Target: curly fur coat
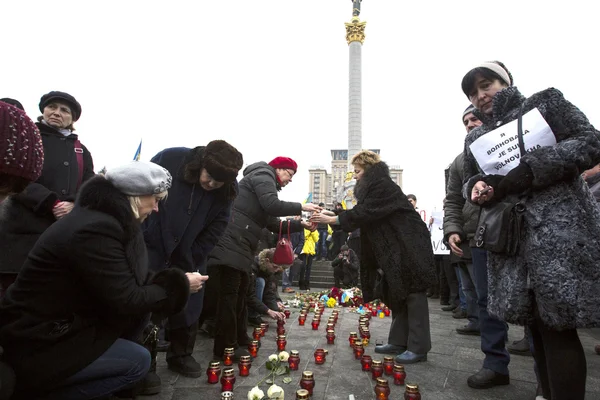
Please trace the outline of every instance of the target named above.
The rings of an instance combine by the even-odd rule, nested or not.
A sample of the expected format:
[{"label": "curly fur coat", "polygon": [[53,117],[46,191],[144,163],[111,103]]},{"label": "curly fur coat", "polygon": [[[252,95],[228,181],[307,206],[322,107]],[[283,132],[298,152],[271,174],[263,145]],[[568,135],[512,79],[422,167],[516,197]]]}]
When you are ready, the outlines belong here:
[{"label": "curly fur coat", "polygon": [[363,177],[356,184],[355,193],[358,203],[351,209],[340,213],[339,218],[342,229],[349,232],[361,228],[361,246],[360,267],[361,279],[364,301],[370,301],[374,299],[375,280],[378,267],[384,271],[387,289],[384,293],[384,301],[389,304],[401,304],[410,293],[423,292],[435,282],[434,258],[429,231],[417,212],[412,207],[402,189],[391,180],[388,166],[382,161],[365,170]]},{"label": "curly fur coat", "polygon": [[471,187],[479,180],[485,180],[468,146],[475,140],[496,128],[517,118],[519,107],[523,104],[525,113],[537,107],[555,134],[557,142],[554,146],[541,148],[526,154],[521,160],[532,169],[534,177],[530,194],[526,201],[525,225],[519,254],[513,257],[495,253],[488,253],[488,311],[507,322],[525,324],[531,321],[534,302],[545,325],[557,330],[600,326],[600,245],[600,212],[597,203],[578,174],[600,162],[600,137],[583,113],[564,98],[560,91],[550,88],[525,99],[514,86],[497,93],[493,100],[493,113],[491,117],[475,112],[484,124],[470,132],[465,141],[465,197],[470,198]]}]

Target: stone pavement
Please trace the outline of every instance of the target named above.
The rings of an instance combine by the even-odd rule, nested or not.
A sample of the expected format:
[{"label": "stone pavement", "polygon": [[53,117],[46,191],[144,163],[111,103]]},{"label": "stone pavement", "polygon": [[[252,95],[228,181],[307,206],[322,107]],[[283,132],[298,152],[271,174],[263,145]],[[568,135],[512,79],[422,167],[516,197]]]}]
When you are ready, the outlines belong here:
[{"label": "stone pavement", "polygon": [[[470,389],[466,383],[468,376],[478,371],[482,365],[483,355],[480,350],[480,338],[455,334],[455,328],[464,325],[465,321],[453,319],[451,313],[441,311],[439,301],[430,299],[429,306],[433,347],[426,362],[406,366],[407,382],[419,384],[423,400],[524,400],[535,399],[536,382],[532,357],[512,356],[510,365],[511,385],[484,390]],[[325,309],[319,331],[312,331],[309,317],[305,326],[299,326],[297,320],[299,310],[292,308],[292,314],[285,325],[288,344],[286,350],[299,350],[302,363],[298,371],[291,371],[292,383],[284,384],[279,376],[275,382],[285,389],[285,399],[293,400],[303,370],[313,370],[316,383],[313,400],[348,400],[351,394],[358,400],[374,399],[374,384],[369,373],[361,371],[360,362],[354,358],[348,342],[348,333],[358,329],[358,315],[342,308],[336,328],[336,345],[326,345],[325,326],[332,309]],[[162,394],[145,398],[159,400],[220,400],[220,385],[211,385],[206,382],[206,376],[196,379],[187,378],[167,370],[164,353],[159,353],[158,372],[163,381]],[[234,400],[247,400],[247,392],[269,372],[264,365],[269,355],[276,352],[276,323],[271,321],[257,358],[253,362],[249,377],[237,377],[237,364],[233,364],[237,380],[234,390]],[[586,330],[579,332],[588,361],[587,400],[600,400],[600,357],[594,353],[594,346],[600,342],[600,332]],[[386,341],[392,317],[381,319],[372,317],[370,326],[371,342],[366,348],[365,354],[370,354],[375,359],[383,359],[373,351],[376,340]],[[212,356],[212,340],[199,335],[194,355],[205,369]],[[329,350],[325,365],[315,365],[313,351],[320,347]],[[392,377],[387,377],[391,388],[391,399],[403,399],[404,386],[394,386]],[[509,330],[510,341],[521,339],[524,330],[520,327],[511,326]],[[269,384],[262,384],[261,388],[266,394]]]}]

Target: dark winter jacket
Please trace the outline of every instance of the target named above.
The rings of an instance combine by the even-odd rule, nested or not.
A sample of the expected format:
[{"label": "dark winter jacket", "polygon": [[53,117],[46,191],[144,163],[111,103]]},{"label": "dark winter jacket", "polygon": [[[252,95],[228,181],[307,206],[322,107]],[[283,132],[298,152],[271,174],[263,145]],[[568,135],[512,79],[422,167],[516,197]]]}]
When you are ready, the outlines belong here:
[{"label": "dark winter jacket", "polygon": [[410,293],[425,292],[436,281],[432,246],[429,232],[426,225],[411,205],[400,187],[391,180],[388,167],[383,161],[368,168],[356,185],[355,196],[358,202],[352,209],[340,213],[339,218],[341,226],[347,232],[361,228],[361,249],[360,272],[364,301],[373,301],[377,267],[383,270],[387,284],[387,290],[384,294],[384,302],[391,305],[402,304]]},{"label": "dark winter jacket", "polygon": [[298,231],[300,232],[295,232],[290,235],[291,236],[290,241],[295,254],[299,256],[301,254],[304,247],[305,238],[305,234],[304,231]]},{"label": "dark winter jacket", "polygon": [[[360,263],[357,255],[352,249],[348,249],[347,254],[345,257],[340,258],[338,254],[335,258],[330,265],[334,268],[340,268],[343,272],[344,282],[356,282],[358,278]],[[343,250],[339,253],[342,254]]]},{"label": "dark winter jacket", "polygon": [[[268,310],[279,311],[277,303],[281,301],[277,291],[277,285],[278,281],[281,277],[281,274],[274,274],[268,271],[264,263],[260,261],[259,256],[256,256],[251,267],[252,273],[251,271],[250,289],[251,295],[247,302],[249,311],[251,310],[263,315],[266,315]],[[261,302],[256,296],[256,284],[255,282],[257,278],[263,278],[265,281],[265,286]]]},{"label": "dark winter jacket", "polygon": [[444,231],[444,241],[447,242],[450,235],[455,233],[459,235],[461,239],[461,248],[464,254],[463,258],[470,259],[470,247],[469,242],[474,236],[477,226],[479,215],[480,207],[472,202],[465,200],[462,193],[464,178],[464,154],[460,153],[455,159],[448,170],[448,182],[446,192],[443,227]]},{"label": "dark winter jacket", "polygon": [[[277,217],[301,214],[302,205],[298,203],[279,201],[277,194],[280,185],[277,183],[275,169],[264,162],[257,162],[247,167],[244,171],[244,177],[239,183],[239,193],[234,202],[231,220],[223,236],[209,257],[208,266],[219,266],[223,265],[249,273],[263,228],[267,228],[273,232],[279,232],[280,225]],[[299,221],[283,221],[283,230],[287,233],[287,224],[291,223],[291,232],[296,232],[304,229]]]},{"label": "dark winter jacket", "polygon": [[205,260],[223,234],[229,222],[232,202],[227,197],[225,192],[226,186],[212,191],[205,191],[200,184],[192,184],[184,180],[185,165],[190,162],[192,149],[180,147],[166,149],[154,156],[151,161],[167,169],[174,178],[166,200],[159,204],[159,212],[151,214],[143,226],[145,240],[148,250],[151,271],[159,271],[170,266],[175,266],[186,272],[193,272],[197,271],[206,274]]},{"label": "dark winter jacket", "polygon": [[[470,199],[471,188],[478,181],[496,177],[482,175],[469,147],[475,140],[496,128],[517,118],[519,107],[523,104],[525,113],[536,107],[553,131],[557,142],[554,146],[544,147],[528,152],[520,161],[533,172],[533,180],[529,188],[530,194],[525,198],[526,205],[524,230],[518,255],[512,257],[496,253],[488,253],[488,311],[507,322],[523,324],[532,320],[534,298],[542,320],[547,327],[558,330],[600,326],[600,293],[598,260],[600,260],[600,211],[597,203],[579,173],[600,163],[600,136],[582,112],[564,98],[561,92],[553,88],[535,94],[527,99],[520,94],[516,87],[509,87],[497,93],[493,99],[493,116],[483,115],[476,110],[474,114],[483,122],[482,126],[470,131],[465,142],[465,178],[469,179],[465,187],[465,194]],[[515,200],[517,195],[509,195],[506,200]]]},{"label": "dark winter jacket", "polygon": [[[44,164],[42,174],[38,180],[28,185],[22,193],[11,197],[10,201],[3,202],[0,217],[0,273],[18,273],[26,259],[29,252],[42,233],[56,221],[52,209],[57,201],[75,201],[79,171],[75,149],[75,140],[78,135],[72,134],[66,137],[50,126],[40,123],[36,123],[41,133],[44,150]],[[82,175],[83,183],[94,176],[92,157],[86,147],[81,145],[84,169]]]},{"label": "dark winter jacket", "polygon": [[16,281],[9,289],[0,306],[0,344],[5,348],[7,358],[17,373],[19,389],[23,398],[35,398],[34,394],[43,394],[97,359],[120,337],[131,332],[149,312],[160,312],[167,315],[180,311],[185,305],[189,292],[189,282],[181,270],[168,270],[155,275],[152,284],[148,283],[147,255],[139,223],[135,220],[128,198],[103,177],[98,175],[83,186],[76,206],[72,212],[51,226],[34,246]]}]

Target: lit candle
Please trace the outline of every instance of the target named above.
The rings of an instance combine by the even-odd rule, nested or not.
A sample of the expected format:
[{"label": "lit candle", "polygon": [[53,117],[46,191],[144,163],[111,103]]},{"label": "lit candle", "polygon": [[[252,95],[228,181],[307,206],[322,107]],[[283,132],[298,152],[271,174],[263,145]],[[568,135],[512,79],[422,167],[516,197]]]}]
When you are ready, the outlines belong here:
[{"label": "lit candle", "polygon": [[394,384],[397,385],[404,385],[406,376],[406,373],[404,369],[404,366],[399,364],[395,364],[393,368]]},{"label": "lit candle", "polygon": [[299,353],[297,350],[292,350],[288,359],[290,370],[298,370],[300,360]]},{"label": "lit candle", "polygon": [[377,382],[374,391],[375,391],[375,395],[377,400],[388,400],[390,394],[390,390],[387,379],[382,378],[377,378]]},{"label": "lit candle", "polygon": [[221,373],[220,362],[218,361],[212,361],[209,365],[206,372],[207,376],[207,382],[210,384],[215,384],[219,382],[220,375]]},{"label": "lit candle", "polygon": [[302,326],[305,324],[306,319],[306,315],[305,313],[301,313],[298,318],[299,325]]},{"label": "lit candle", "polygon": [[326,356],[328,352],[327,350],[323,349],[316,349],[314,353],[315,363],[319,365],[324,364],[326,360]]},{"label": "lit candle", "polygon": [[285,335],[279,335],[277,341],[277,345],[278,351],[284,351],[287,343]]},{"label": "lit candle", "polygon": [[372,379],[375,380],[383,375],[383,368],[382,361],[378,360],[373,360],[372,363],[371,369],[372,375]]},{"label": "lit candle", "polygon": [[384,372],[387,375],[392,375],[393,371],[394,363],[394,357],[390,356],[384,356],[383,362]]},{"label": "lit candle", "polygon": [[336,338],[335,331],[332,329],[328,329],[327,332],[326,336],[327,344],[334,344],[335,338]]},{"label": "lit candle", "polygon": [[242,376],[248,376],[251,366],[251,356],[246,355],[242,356],[241,356],[238,364],[239,370],[239,375]]},{"label": "lit candle", "polygon": [[251,356],[254,358],[258,357],[257,356],[258,350],[258,341],[254,340],[249,343],[248,348],[249,351]]},{"label": "lit candle", "polygon": [[225,348],[224,350],[223,361],[223,365],[225,366],[229,366],[233,365],[233,359],[235,351],[235,349],[233,348]]},{"label": "lit candle", "polygon": [[228,368],[223,371],[223,375],[221,378],[221,391],[224,392],[228,392],[226,391],[232,392],[236,379],[233,368]]},{"label": "lit candle", "polygon": [[363,354],[361,361],[362,371],[367,371],[367,372],[371,370],[372,358],[370,355]]},{"label": "lit candle", "polygon": [[300,387],[303,389],[307,390],[312,397],[314,386],[315,388],[315,383],[313,373],[312,371],[305,371],[302,373],[302,377],[300,383]]}]

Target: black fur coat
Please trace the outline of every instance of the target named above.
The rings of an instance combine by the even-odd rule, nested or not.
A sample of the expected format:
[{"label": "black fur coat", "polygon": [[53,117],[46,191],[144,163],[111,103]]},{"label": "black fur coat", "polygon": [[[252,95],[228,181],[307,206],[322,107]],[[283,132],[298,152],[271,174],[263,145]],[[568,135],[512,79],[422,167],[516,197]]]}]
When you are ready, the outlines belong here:
[{"label": "black fur coat", "polygon": [[383,161],[366,170],[356,185],[355,196],[358,202],[352,209],[340,213],[339,218],[342,229],[349,232],[361,228],[361,246],[360,267],[361,279],[364,301],[374,300],[374,290],[377,268],[384,270],[387,287],[383,300],[390,305],[401,304],[410,293],[423,292],[435,282],[434,258],[429,231],[421,218],[411,205],[400,187],[391,180],[388,167]]},{"label": "black fur coat", "polygon": [[134,218],[128,198],[101,175],[89,180],[82,188],[74,210],[45,231],[30,253],[15,283],[10,287],[0,306],[0,343],[4,347],[7,359],[16,371],[18,390],[22,398],[33,398],[48,391],[98,358],[120,337],[130,334],[149,312],[159,312],[168,315],[178,312],[185,306],[189,293],[189,281],[180,269],[167,269],[150,278],[148,274],[146,250],[139,223]]}]

